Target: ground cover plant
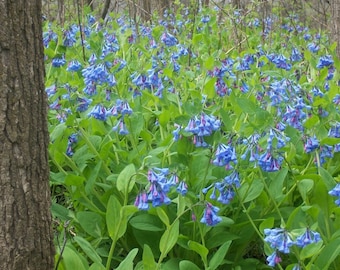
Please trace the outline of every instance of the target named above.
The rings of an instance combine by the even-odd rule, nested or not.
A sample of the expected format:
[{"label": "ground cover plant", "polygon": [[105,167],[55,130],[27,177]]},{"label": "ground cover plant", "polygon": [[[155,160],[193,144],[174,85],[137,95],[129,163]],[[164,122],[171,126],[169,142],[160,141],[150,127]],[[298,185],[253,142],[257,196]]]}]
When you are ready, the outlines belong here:
[{"label": "ground cover plant", "polygon": [[295,15],[284,19],[274,16],[260,19],[255,12],[244,15],[232,10],[201,10],[197,12],[179,9],[176,14],[168,13],[156,24],[135,24],[129,17],[112,15],[106,22],[96,20],[89,14],[81,25],[71,22],[62,29],[46,21],[44,36],[46,68],[46,90],[49,100],[51,190],[53,196],[52,211],[55,221],[56,269],[293,269],[338,269],[340,264],[339,178],[340,122],[338,113],[340,100],[338,81],[340,64],[334,53],[335,45],[330,43],[326,35],[302,26]]}]

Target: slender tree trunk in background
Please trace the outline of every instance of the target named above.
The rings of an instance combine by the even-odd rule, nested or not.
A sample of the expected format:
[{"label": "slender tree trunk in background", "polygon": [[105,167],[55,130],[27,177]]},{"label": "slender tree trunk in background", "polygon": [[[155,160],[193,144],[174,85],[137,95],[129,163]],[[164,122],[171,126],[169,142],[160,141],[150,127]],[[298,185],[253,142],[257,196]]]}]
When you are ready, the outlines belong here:
[{"label": "slender tree trunk in background", "polygon": [[110,5],[111,1],[109,0],[105,0],[104,6],[101,14],[101,18],[104,20],[108,12]]},{"label": "slender tree trunk in background", "polygon": [[338,57],[340,58],[340,0],[330,0],[331,10],[331,23],[329,24],[331,33],[332,41],[332,42],[336,42],[337,44],[336,52]]},{"label": "slender tree trunk in background", "polygon": [[47,101],[44,86],[44,70],[42,36],[41,0],[0,0],[0,15],[2,26],[0,30],[0,172],[0,265],[0,269],[9,270],[23,270],[27,269],[42,270],[53,269],[54,265],[53,259],[54,255],[53,236],[51,228],[48,150],[49,142],[47,124]]},{"label": "slender tree trunk in background", "polygon": [[63,26],[65,21],[65,9],[64,0],[58,0],[58,20],[59,24]]},{"label": "slender tree trunk in background", "polygon": [[151,5],[151,1],[149,0],[142,0],[141,7],[142,5],[141,15],[142,19],[144,22],[149,21],[151,21],[151,12],[152,14]]}]

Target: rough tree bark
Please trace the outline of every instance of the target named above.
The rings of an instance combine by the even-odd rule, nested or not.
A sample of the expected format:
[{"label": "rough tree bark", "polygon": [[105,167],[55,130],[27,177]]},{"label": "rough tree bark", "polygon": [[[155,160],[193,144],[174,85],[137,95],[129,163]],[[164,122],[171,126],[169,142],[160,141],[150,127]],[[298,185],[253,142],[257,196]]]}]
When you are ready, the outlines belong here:
[{"label": "rough tree bark", "polygon": [[338,57],[340,58],[340,0],[330,0],[331,19],[329,24],[331,33],[332,41],[337,43],[337,45],[336,52]]},{"label": "rough tree bark", "polygon": [[54,252],[50,210],[49,170],[47,150],[49,142],[47,124],[47,103],[44,88],[44,70],[42,36],[41,0],[0,0],[0,16],[1,20],[0,37],[0,190],[0,269],[12,270],[25,269],[44,270],[53,269],[53,256]]}]

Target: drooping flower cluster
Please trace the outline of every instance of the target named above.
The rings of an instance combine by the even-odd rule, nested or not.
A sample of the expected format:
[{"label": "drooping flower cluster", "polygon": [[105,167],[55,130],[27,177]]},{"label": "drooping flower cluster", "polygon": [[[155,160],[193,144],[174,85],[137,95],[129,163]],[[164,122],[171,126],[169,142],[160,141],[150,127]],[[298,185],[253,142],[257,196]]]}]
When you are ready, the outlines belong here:
[{"label": "drooping flower cluster", "polygon": [[207,202],[203,213],[203,217],[201,218],[200,222],[209,226],[214,226],[223,220],[222,219],[220,216],[217,215],[219,209],[217,206],[213,206],[211,203]]},{"label": "drooping flower cluster", "polygon": [[170,204],[171,201],[168,195],[172,187],[176,187],[176,191],[184,196],[187,192],[187,185],[184,181],[180,181],[176,173],[170,173],[170,170],[167,168],[154,168],[149,170],[147,176],[149,183],[149,187],[147,191],[143,191],[137,195],[135,202],[135,206],[141,210],[145,210],[149,209],[149,202],[154,207],[160,206],[164,204]]},{"label": "drooping flower cluster", "polygon": [[292,238],[291,234],[287,230],[280,228],[276,228],[272,229],[265,229],[264,232],[265,237],[264,241],[268,243],[273,250],[274,250],[272,254],[267,257],[268,265],[273,267],[281,262],[282,260],[279,253],[288,254],[291,252],[291,247],[295,245],[301,248],[305,247],[307,245],[321,241],[321,238],[319,233],[311,230],[308,228],[294,240]]},{"label": "drooping flower cluster", "polygon": [[190,119],[188,124],[184,129],[184,131],[189,132],[193,134],[193,141],[196,147],[206,147],[209,145],[204,141],[204,137],[212,135],[212,133],[220,128],[221,124],[220,120],[215,117],[215,116],[203,113]]}]

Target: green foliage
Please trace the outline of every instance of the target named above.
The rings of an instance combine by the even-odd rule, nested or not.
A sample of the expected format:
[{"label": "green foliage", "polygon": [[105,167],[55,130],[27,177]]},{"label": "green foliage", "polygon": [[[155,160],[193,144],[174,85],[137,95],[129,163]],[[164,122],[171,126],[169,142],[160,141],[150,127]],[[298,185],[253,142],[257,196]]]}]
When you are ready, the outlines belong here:
[{"label": "green foliage", "polygon": [[[275,264],[278,269],[339,269],[339,254],[340,209],[331,194],[339,181],[339,107],[340,103],[338,61],[334,54],[335,47],[329,45],[327,37],[306,29],[293,17],[285,19],[283,27],[274,15],[264,20],[257,20],[259,14],[252,12],[244,16],[227,9],[192,11],[188,16],[175,13],[176,21],[169,14],[165,23],[154,26],[136,25],[125,18],[114,17],[105,22],[83,22],[83,41],[76,24],[64,29],[52,24],[45,26],[46,84],[50,103],[49,128],[51,142],[49,147],[50,179],[53,200],[51,209],[55,221],[56,263],[59,269],[107,269],[177,269],[181,270],[194,269],[268,269],[270,255],[276,252],[279,257]],[[285,250],[267,234],[274,228],[294,243]],[[321,237],[299,246],[298,239],[307,232],[317,232]],[[323,56],[331,56],[335,64],[319,65]],[[79,70],[69,70],[76,59],[81,66]],[[301,59],[293,59],[293,48],[301,53]],[[311,50],[311,42],[320,47],[318,51]],[[226,15],[219,21],[219,13]]]}]

